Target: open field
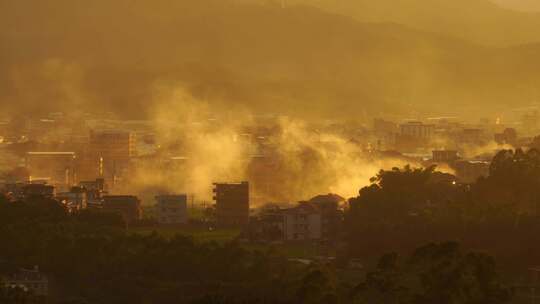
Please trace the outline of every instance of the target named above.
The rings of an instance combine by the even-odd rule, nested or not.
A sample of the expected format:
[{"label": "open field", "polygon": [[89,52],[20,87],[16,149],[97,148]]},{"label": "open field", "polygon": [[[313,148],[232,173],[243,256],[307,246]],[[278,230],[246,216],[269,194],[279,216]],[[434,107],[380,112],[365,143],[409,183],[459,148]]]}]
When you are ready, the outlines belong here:
[{"label": "open field", "polygon": [[[222,229],[210,230],[202,228],[186,227],[144,227],[140,228],[132,228],[131,232],[145,235],[155,232],[167,238],[171,238],[178,234],[191,237],[198,242],[211,242],[224,243],[233,241],[239,236],[241,231],[238,229]],[[291,258],[309,258],[322,255],[322,250],[318,245],[302,243],[277,243],[273,244],[261,243],[241,243],[242,247],[248,250],[266,252],[271,251],[279,255]]]}]

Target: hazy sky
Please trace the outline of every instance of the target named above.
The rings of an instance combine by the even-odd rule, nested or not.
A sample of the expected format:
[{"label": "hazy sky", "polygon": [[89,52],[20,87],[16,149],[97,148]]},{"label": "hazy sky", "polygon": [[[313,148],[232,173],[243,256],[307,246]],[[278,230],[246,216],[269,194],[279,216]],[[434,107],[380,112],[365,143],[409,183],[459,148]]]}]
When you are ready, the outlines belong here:
[{"label": "hazy sky", "polygon": [[493,1],[502,6],[509,8],[528,11],[540,11],[540,0],[493,0]]}]

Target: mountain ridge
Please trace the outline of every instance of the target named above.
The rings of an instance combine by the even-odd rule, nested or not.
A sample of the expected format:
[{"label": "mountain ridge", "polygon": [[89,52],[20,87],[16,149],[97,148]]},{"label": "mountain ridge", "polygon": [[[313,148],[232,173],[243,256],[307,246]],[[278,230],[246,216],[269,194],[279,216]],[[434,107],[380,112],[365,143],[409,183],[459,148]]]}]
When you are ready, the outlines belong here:
[{"label": "mountain ridge", "polygon": [[[30,0],[7,3],[9,10],[0,10],[3,25],[0,29],[0,68],[7,72],[0,75],[0,99],[5,108],[17,108],[29,112],[41,112],[75,107],[87,110],[103,108],[132,117],[146,116],[144,110],[153,101],[155,84],[164,83],[185,87],[196,99],[222,101],[262,112],[273,111],[303,115],[333,115],[352,117],[364,112],[375,113],[398,111],[411,108],[450,112],[473,103],[476,108],[500,111],[499,107],[537,98],[535,89],[540,78],[540,67],[531,60],[540,54],[535,46],[504,48],[490,48],[437,33],[429,33],[392,23],[362,23],[351,18],[305,6],[263,5],[211,0],[191,1],[156,0],[151,4],[141,1],[97,1],[59,0],[54,4]],[[33,4],[38,5],[31,11],[26,10]]]}]

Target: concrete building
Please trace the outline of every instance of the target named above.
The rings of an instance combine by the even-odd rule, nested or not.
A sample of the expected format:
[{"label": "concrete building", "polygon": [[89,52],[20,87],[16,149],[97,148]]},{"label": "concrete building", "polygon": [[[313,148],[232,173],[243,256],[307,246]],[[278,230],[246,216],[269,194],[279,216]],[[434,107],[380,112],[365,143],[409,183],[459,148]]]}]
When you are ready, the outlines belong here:
[{"label": "concrete building", "polygon": [[49,280],[47,276],[40,272],[37,266],[32,269],[21,269],[17,272],[5,275],[1,277],[1,281],[4,288],[20,288],[26,291],[30,291],[34,294],[40,296],[49,296]]},{"label": "concrete building", "polygon": [[26,167],[30,174],[30,181],[38,179],[42,179],[46,180],[51,184],[56,186],[69,188],[74,183],[76,178],[75,167],[76,156],[75,152],[28,152],[25,159]]},{"label": "concrete building", "polygon": [[344,214],[340,208],[340,205],[346,202],[346,199],[338,195],[334,194],[328,194],[326,195],[320,195],[316,196],[309,200],[309,204],[310,203],[316,206],[321,216],[321,239],[328,241],[334,241],[338,239],[342,226],[344,218]]},{"label": "concrete building", "polygon": [[87,203],[87,207],[92,208],[97,206],[101,207],[102,203],[103,197],[106,193],[106,188],[105,179],[99,178],[93,181],[81,181],[78,186],[83,189],[86,195]]},{"label": "concrete building", "polygon": [[429,139],[433,137],[435,130],[435,125],[431,124],[425,124],[421,122],[415,122],[409,122],[405,124],[400,124],[400,131],[401,135],[412,137],[414,138]]},{"label": "concrete building", "polygon": [[87,208],[88,203],[87,198],[87,194],[85,189],[81,187],[72,187],[69,192],[58,193],[55,198],[60,202],[64,204],[69,212],[73,213]]},{"label": "concrete building", "polygon": [[103,201],[102,210],[108,212],[114,212],[120,214],[123,218],[126,223],[130,223],[134,221],[140,220],[142,215],[141,207],[141,203],[139,199],[135,196],[130,196],[115,195],[111,196],[104,196]]},{"label": "concrete building", "polygon": [[136,137],[133,132],[113,130],[106,130],[104,131],[91,131],[89,141],[89,150],[93,153],[99,155],[100,157],[107,158],[124,160],[136,156]]},{"label": "concrete building", "polygon": [[[88,151],[85,156],[85,163],[81,166],[85,168],[85,171],[90,171],[84,176],[90,178],[103,177],[107,181],[109,185],[114,186],[117,180],[127,169],[132,158],[137,155],[136,150],[136,137],[133,132],[114,130],[108,130],[104,131],[91,131],[90,134]],[[97,175],[91,176],[95,171]]]},{"label": "concrete building", "polygon": [[159,195],[161,196],[156,196],[157,206],[156,205],[158,223],[163,225],[186,224],[188,221],[187,195]]},{"label": "concrete building", "polygon": [[454,162],[459,159],[458,152],[455,150],[436,150],[432,151],[432,161],[438,163],[447,163],[449,164]]},{"label": "concrete building", "polygon": [[228,226],[239,226],[247,224],[249,219],[249,204],[250,200],[249,191],[249,182],[242,182],[240,183],[215,183],[213,191],[214,193],[214,199],[216,203],[216,217],[218,224]]},{"label": "concrete building", "polygon": [[287,241],[307,241],[320,240],[322,236],[322,220],[320,211],[314,203],[303,202],[296,207],[283,210],[283,227],[284,239]]}]

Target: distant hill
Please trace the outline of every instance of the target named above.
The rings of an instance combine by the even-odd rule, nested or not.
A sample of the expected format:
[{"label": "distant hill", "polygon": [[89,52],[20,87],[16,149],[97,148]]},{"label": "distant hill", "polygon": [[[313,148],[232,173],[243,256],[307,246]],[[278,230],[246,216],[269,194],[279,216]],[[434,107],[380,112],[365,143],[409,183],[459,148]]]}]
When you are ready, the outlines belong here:
[{"label": "distant hill", "polygon": [[153,87],[158,83],[174,83],[185,87],[197,98],[244,106],[254,110],[354,118],[371,114],[424,109],[447,111],[462,111],[473,115],[486,111],[500,111],[501,107],[528,102],[540,96],[537,88],[540,82],[540,48],[535,45],[507,48],[490,48],[440,34],[429,33],[389,23],[363,23],[348,17],[305,6],[289,6],[283,9],[279,4],[260,5],[224,0],[157,0],[151,1],[123,0],[0,1],[0,75],[0,107],[38,113],[75,107],[79,109],[105,109],[115,111],[129,117],[144,117],[152,107]]},{"label": "distant hill", "polygon": [[[501,7],[490,0],[361,0],[286,0],[290,4],[299,4],[312,5],[328,11],[353,17],[360,21],[367,22],[393,22],[421,30],[440,33],[487,45],[502,46],[535,42],[540,42],[540,13],[533,13],[521,12]],[[540,8],[540,1],[534,0],[494,0],[500,3],[504,2],[511,7],[529,6],[526,1],[536,2],[535,6]]]}]

